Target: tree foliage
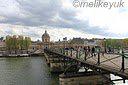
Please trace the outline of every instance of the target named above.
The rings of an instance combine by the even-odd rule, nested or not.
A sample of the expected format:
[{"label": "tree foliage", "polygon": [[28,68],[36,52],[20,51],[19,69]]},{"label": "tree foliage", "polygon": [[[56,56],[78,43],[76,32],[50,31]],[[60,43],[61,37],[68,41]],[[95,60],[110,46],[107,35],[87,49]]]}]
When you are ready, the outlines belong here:
[{"label": "tree foliage", "polygon": [[123,44],[121,39],[106,39],[105,42],[105,46],[110,48],[117,49],[121,48]]},{"label": "tree foliage", "polygon": [[123,39],[124,46],[127,47],[128,47],[128,38],[124,38],[126,39]]},{"label": "tree foliage", "polygon": [[22,36],[18,36],[18,37],[14,35],[15,36],[6,36],[6,39],[5,39],[7,50],[11,51],[24,50],[28,50],[28,49],[31,44],[31,39],[29,37],[25,37],[25,38]]}]

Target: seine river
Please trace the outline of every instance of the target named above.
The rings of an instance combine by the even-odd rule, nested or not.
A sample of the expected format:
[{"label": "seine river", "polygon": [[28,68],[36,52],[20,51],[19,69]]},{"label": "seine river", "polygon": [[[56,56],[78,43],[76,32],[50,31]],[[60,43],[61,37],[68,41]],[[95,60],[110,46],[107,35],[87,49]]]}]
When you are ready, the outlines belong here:
[{"label": "seine river", "polygon": [[0,85],[58,85],[59,81],[58,82],[58,77],[59,76],[55,75],[50,74],[49,70],[45,62],[45,58],[44,60],[43,57],[22,57],[20,58],[0,58]]},{"label": "seine river", "polygon": [[[50,73],[49,69],[45,62],[45,59],[42,57],[22,57],[20,58],[0,58],[0,85],[59,85],[58,75],[54,75]],[[115,83],[118,85],[120,85],[120,83],[118,82]],[[128,85],[128,81],[127,84],[124,85]]]}]

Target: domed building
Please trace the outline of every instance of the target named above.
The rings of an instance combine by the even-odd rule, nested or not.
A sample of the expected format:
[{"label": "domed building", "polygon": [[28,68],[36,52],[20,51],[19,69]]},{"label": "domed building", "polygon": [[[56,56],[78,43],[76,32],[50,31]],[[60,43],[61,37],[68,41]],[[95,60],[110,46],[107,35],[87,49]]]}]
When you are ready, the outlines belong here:
[{"label": "domed building", "polygon": [[45,32],[42,36],[42,43],[44,50],[46,48],[50,48],[52,43],[50,41],[50,37],[46,30],[45,31]]},{"label": "domed building", "polygon": [[45,31],[45,32],[42,36],[42,42],[45,43],[50,42],[50,37],[46,30]]}]

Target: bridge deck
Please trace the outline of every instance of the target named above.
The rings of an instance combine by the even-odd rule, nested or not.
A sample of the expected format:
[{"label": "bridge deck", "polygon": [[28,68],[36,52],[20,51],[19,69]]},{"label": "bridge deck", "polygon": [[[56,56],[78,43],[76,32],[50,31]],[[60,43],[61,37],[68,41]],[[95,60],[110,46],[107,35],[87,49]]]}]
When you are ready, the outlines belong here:
[{"label": "bridge deck", "polygon": [[[92,57],[91,58],[91,53],[90,56],[87,56],[87,60],[85,61],[84,59],[85,55],[83,51],[83,53],[81,52],[78,58],[76,58],[77,52],[76,51],[72,51],[72,55],[70,51],[67,52],[69,53],[65,53],[67,58],[68,57],[69,57],[85,64],[89,66],[90,66],[102,69],[111,73],[119,76],[123,78],[128,79],[128,68],[127,70],[128,66],[128,59],[125,59],[124,64],[125,68],[124,72],[121,71],[122,63],[122,57],[118,57],[120,56],[116,54],[104,54],[104,57],[101,53],[100,58],[100,65],[97,64],[98,58],[98,56],[97,55]],[[57,53],[56,51],[55,53]],[[58,54],[60,54],[59,52]]]},{"label": "bridge deck", "polygon": [[[78,61],[89,64],[90,65],[100,68],[101,68],[112,73],[119,75],[123,77],[127,77],[128,80],[128,68],[127,70],[128,66],[128,59],[125,59],[124,63],[125,69],[123,73],[121,70],[122,64],[121,66],[122,62],[122,57],[118,56],[120,55],[114,54],[104,54],[104,56],[102,55],[100,55],[100,63],[101,61],[100,65],[97,65],[98,57],[97,55],[92,57],[88,56],[86,62],[84,59],[85,56],[84,53],[80,56],[79,55],[79,59],[77,59]],[[72,57],[76,58],[76,56],[74,55]],[[75,54],[77,52],[72,52]]]}]

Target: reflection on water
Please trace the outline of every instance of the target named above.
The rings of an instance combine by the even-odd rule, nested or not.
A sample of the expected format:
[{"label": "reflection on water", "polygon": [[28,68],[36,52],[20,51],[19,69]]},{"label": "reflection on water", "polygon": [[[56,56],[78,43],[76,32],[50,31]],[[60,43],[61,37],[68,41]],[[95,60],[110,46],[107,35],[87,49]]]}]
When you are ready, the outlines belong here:
[{"label": "reflection on water", "polygon": [[41,57],[24,57],[20,58],[0,58],[0,85],[58,85],[58,79],[57,75],[51,75],[47,66],[44,59]]},{"label": "reflection on water", "polygon": [[[54,75],[49,72],[49,69],[45,62],[45,58],[44,60],[43,57],[23,57],[19,58],[0,58],[0,85],[59,85],[58,75]],[[111,76],[112,80],[115,80],[113,79],[118,78],[116,75],[116,77],[112,75]],[[117,85],[122,84],[122,81],[118,81],[120,82],[115,82]],[[127,85],[128,83],[128,82],[127,80],[125,85]],[[128,63],[127,61],[126,63]]]}]

